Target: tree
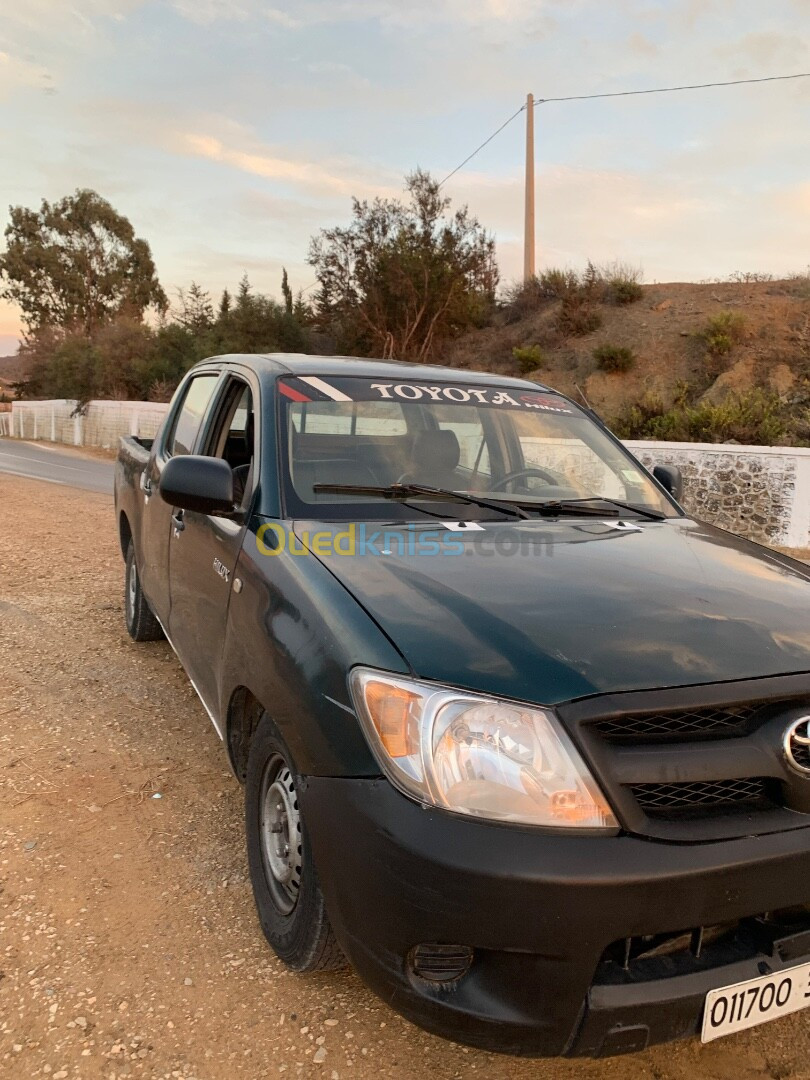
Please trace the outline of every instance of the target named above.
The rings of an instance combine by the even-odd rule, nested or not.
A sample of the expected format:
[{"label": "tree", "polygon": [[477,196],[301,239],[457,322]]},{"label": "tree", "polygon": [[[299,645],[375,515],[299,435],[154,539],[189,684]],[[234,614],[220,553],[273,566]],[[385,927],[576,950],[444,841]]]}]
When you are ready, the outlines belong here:
[{"label": "tree", "polygon": [[293,315],[293,294],[289,282],[286,268],[283,268],[282,281],[281,286],[285,309],[288,315]]},{"label": "tree", "polygon": [[48,326],[91,336],[100,325],[119,315],[140,320],[149,307],[165,312],[168,301],[159,283],[148,244],[135,236],[131,223],[98,194],[85,188],[52,204],[43,199],[39,212],[20,206],[10,208],[10,222],[5,231],[7,250],[0,258],[0,296],[20,306],[29,334]]},{"label": "tree", "polygon": [[257,353],[278,351],[301,352],[306,348],[306,339],[303,329],[294,316],[286,311],[285,307],[266,296],[254,293],[246,273],[240,281],[234,303],[230,310],[226,327],[222,337],[224,343],[223,352],[253,352]]},{"label": "tree", "polygon": [[214,324],[213,306],[208,292],[202,289],[196,282],[192,281],[188,290],[178,289],[181,308],[176,320],[181,326],[195,334],[200,334],[210,330]]},{"label": "tree", "polygon": [[465,207],[449,214],[450,200],[441,195],[438,183],[426,172],[418,170],[406,178],[407,201],[376,199],[372,202],[353,200],[353,221],[348,227],[323,230],[311,243],[309,260],[319,281],[316,305],[320,327],[336,334],[342,348],[352,352],[375,352],[385,356],[426,362],[440,343],[487,321],[493,308],[498,278],[493,239]]}]

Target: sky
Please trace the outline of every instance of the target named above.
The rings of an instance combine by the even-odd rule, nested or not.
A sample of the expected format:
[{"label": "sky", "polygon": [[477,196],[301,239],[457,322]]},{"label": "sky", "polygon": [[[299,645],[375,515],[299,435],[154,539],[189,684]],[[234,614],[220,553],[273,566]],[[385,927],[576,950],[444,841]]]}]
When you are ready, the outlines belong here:
[{"label": "sky", "polygon": [[[418,165],[443,178],[532,95],[541,98],[810,71],[810,0],[360,0],[0,0],[0,227],[6,227],[9,205],[37,206],[85,186],[110,199],[151,246],[161,281],[170,296],[194,279],[215,296],[247,273],[257,290],[278,296],[283,265],[294,288],[306,288],[315,280],[306,259],[310,237],[320,229],[349,221],[352,197],[398,196],[406,174]],[[619,260],[640,268],[646,281],[703,280],[746,270],[782,274],[807,269],[810,255],[810,79],[791,82],[594,101],[549,103],[536,108],[538,265],[542,268]],[[522,274],[524,113],[446,184],[447,196],[468,206],[497,237],[502,278],[507,283]],[[0,300],[0,355],[16,348],[20,313]]]}]

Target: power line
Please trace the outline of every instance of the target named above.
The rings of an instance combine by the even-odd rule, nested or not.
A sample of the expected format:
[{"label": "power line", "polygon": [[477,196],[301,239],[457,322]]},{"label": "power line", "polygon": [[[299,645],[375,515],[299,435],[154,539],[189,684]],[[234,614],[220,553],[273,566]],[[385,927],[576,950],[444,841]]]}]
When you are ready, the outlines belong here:
[{"label": "power line", "polygon": [[713,82],[638,90],[542,98],[535,98],[534,103],[539,105],[551,102],[558,102],[632,96],[721,87],[801,79],[810,77],[810,72],[787,75]]},{"label": "power line", "polygon": [[[810,77],[810,72],[787,75],[722,81],[638,90],[540,98],[534,98],[534,104],[541,105],[546,103],[634,96],[702,89],[794,80]],[[443,187],[446,183],[478,154],[526,109],[525,103],[441,181],[438,188]]]},{"label": "power line", "polygon": [[466,165],[515,119],[521,113],[526,109],[525,103],[513,114],[494,132],[440,182],[439,188],[443,187],[446,182]]}]

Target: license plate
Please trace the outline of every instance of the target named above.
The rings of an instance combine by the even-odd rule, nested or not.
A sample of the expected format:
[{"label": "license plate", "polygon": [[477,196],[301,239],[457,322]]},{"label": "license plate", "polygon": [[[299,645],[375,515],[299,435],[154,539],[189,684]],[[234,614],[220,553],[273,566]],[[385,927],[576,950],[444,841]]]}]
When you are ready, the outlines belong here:
[{"label": "license plate", "polygon": [[707,1043],[723,1036],[748,1029],[758,1025],[810,1007],[810,963],[773,974],[709,992],[706,999],[701,1041]]}]

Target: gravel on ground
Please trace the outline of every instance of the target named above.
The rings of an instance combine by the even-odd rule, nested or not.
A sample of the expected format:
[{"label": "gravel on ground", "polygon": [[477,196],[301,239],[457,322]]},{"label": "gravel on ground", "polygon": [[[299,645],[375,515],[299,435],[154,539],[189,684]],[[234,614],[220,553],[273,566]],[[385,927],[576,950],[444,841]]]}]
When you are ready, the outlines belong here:
[{"label": "gravel on ground", "polygon": [[110,498],[3,475],[0,479],[0,1076],[54,1080],[134,1077],[233,1080],[274,1076],[321,1076],[329,1080],[414,1077],[561,1080],[810,1079],[810,1025],[803,1014],[703,1048],[694,1040],[623,1059],[575,1062],[517,1060],[470,1050],[429,1035],[397,1016],[350,972],[302,977],[289,973],[266,946],[256,918],[246,871],[240,787],[231,775],[219,740],[167,643],[136,645],[126,636],[121,609],[123,573]]}]

